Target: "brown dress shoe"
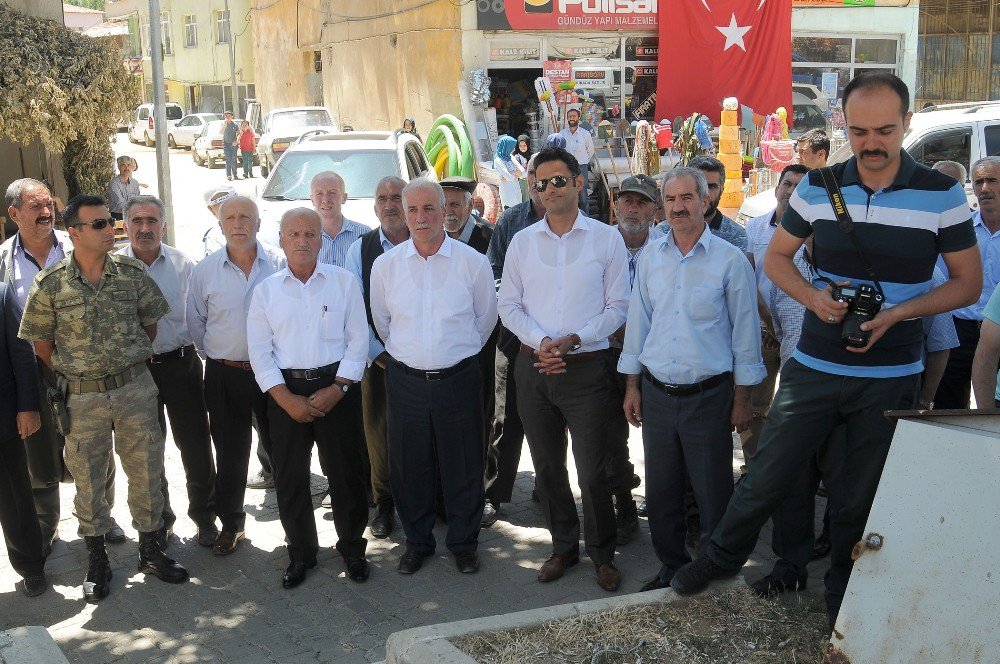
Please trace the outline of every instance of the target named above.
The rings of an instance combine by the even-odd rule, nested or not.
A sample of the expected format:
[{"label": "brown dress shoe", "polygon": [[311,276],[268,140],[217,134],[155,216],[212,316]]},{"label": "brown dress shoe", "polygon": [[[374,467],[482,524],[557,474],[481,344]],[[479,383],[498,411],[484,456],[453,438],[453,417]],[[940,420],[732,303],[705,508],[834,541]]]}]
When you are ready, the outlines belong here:
[{"label": "brown dress shoe", "polygon": [[553,581],[562,577],[567,569],[575,565],[579,562],[579,556],[575,555],[553,554],[541,567],[536,578],[541,582],[546,582]]},{"label": "brown dress shoe", "polygon": [[598,585],[603,589],[609,592],[617,591],[620,585],[621,579],[621,572],[611,563],[604,563],[596,567],[596,576]]},{"label": "brown dress shoe", "polygon": [[213,554],[221,556],[230,554],[235,551],[239,543],[244,537],[244,530],[237,531],[223,530],[219,535],[213,547]]}]

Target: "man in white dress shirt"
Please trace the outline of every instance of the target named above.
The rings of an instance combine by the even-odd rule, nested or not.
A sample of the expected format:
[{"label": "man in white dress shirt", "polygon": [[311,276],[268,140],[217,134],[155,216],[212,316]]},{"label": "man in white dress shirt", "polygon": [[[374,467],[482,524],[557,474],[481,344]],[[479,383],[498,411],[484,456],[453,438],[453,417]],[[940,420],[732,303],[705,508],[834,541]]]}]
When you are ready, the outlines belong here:
[{"label": "man in white dress shirt", "polygon": [[360,288],[350,272],[335,266],[316,262],[323,242],[319,215],[305,207],[286,211],[280,222],[279,239],[287,260],[287,267],[263,281],[254,292],[247,322],[248,348],[257,383],[268,396],[268,419],[273,443],[271,450],[280,519],[285,531],[290,562],[281,580],[286,589],[299,585],[316,562],[318,540],[310,487],[311,448],[316,444],[333,498],[333,518],[339,538],[337,545],[352,581],[363,582],[370,576],[363,535],[367,520],[367,506],[361,450],[360,391],[354,387],[364,372],[368,347],[368,327]]},{"label": "man in white dress shirt", "polygon": [[[180,451],[185,473],[189,504],[188,514],[198,529],[197,543],[206,547],[213,546],[218,535],[215,519],[215,472],[204,392],[202,360],[197,354],[187,327],[185,314],[190,278],[196,264],[180,251],[161,242],[167,227],[163,218],[163,204],[156,196],[140,195],[129,200],[123,209],[129,245],[116,252],[142,261],[170,307],[170,312],[157,322],[157,334],[152,344],[153,354],[146,363],[159,391],[158,408],[160,426],[166,436],[166,414],[169,418],[174,441]],[[161,548],[165,548],[177,517],[170,506],[166,474],[161,484],[164,498],[164,525],[161,531]]]},{"label": "man in white dress shirt", "polygon": [[406,539],[406,551],[399,562],[399,573],[413,574],[436,549],[432,530],[436,519],[435,488],[439,468],[448,525],[447,544],[461,573],[478,572],[478,536],[484,505],[485,436],[482,385],[477,356],[492,333],[498,319],[493,273],[486,258],[474,249],[447,236],[444,229],[445,196],[438,183],[418,177],[405,187],[402,195],[410,239],[378,257],[372,266],[370,299],[373,322],[389,356],[387,375],[389,481]]},{"label": "man in white dress shirt", "polygon": [[579,109],[572,108],[567,111],[566,117],[568,126],[559,132],[566,142],[566,149],[577,159],[580,170],[580,177],[582,184],[578,193],[580,207],[585,210],[589,209],[589,164],[595,155],[595,147],[592,134],[585,128],[580,125],[581,114]]},{"label": "man in white dress shirt", "polygon": [[186,315],[188,329],[194,342],[207,356],[205,371],[205,397],[210,419],[210,429],[216,453],[216,509],[222,528],[213,548],[214,555],[227,555],[235,551],[244,534],[245,515],[244,500],[251,442],[251,418],[256,417],[261,443],[269,453],[271,445],[268,426],[266,398],[255,381],[247,346],[246,321],[253,290],[266,278],[284,267],[285,259],[260,243],[257,238],[260,222],[258,208],[252,200],[241,195],[226,199],[220,209],[220,224],[226,239],[226,246],[201,261],[192,272]]},{"label": "man in white dress shirt", "polygon": [[615,405],[610,371],[609,337],[625,322],[629,294],[628,253],[620,233],[612,227],[582,215],[576,204],[582,181],[579,164],[574,156],[562,148],[546,148],[535,155],[536,187],[547,212],[542,220],[514,235],[507,252],[499,293],[499,312],[504,325],[520,339],[522,346],[514,368],[518,407],[535,466],[537,488],[553,541],[553,554],[541,568],[537,578],[545,583],[562,577],[566,569],[579,561],[580,523],[566,468],[566,426],[571,434],[583,504],[586,551],[596,567],[598,585],[611,592],[620,587],[620,573],[613,563],[617,532],[608,468],[609,460],[608,428]]}]

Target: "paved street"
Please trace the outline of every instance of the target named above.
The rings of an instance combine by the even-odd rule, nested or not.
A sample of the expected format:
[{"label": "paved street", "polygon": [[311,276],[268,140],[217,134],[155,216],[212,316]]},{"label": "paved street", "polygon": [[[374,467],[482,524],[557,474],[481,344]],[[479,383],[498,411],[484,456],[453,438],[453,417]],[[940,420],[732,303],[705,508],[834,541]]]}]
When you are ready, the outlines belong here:
[{"label": "paved street", "polygon": [[[180,457],[171,439],[167,444],[166,464],[172,502],[179,517],[168,553],[189,568],[192,582],[175,587],[137,573],[136,533],[128,514],[126,477],[121,473],[113,514],[131,538],[127,543],[108,546],[114,572],[111,595],[98,605],[83,602],[80,585],[86,572],[87,554],[72,513],[73,486],[63,484],[61,540],[56,543],[46,569],[54,588],[40,598],[28,599],[14,590],[15,579],[4,549],[0,557],[0,629],[25,625],[45,625],[71,662],[371,662],[383,659],[386,636],[405,628],[608,596],[594,582],[592,566],[585,560],[560,581],[542,585],[535,580],[536,571],[551,550],[540,508],[529,499],[533,484],[530,457],[525,447],[513,504],[505,506],[502,520],[481,535],[482,570],[475,576],[460,576],[443,545],[445,526],[436,529],[440,550],[418,574],[406,578],[394,569],[404,546],[399,528],[388,541],[370,540],[368,552],[373,568],[371,580],[361,586],[348,580],[334,546],[336,535],[329,512],[318,505],[323,483],[316,458],[313,463],[313,490],[322,548],[318,565],[301,587],[286,592],[279,581],[287,560],[273,491],[247,490],[247,540],[233,556],[219,559],[193,541],[195,527],[185,514],[187,505]],[[171,154],[178,246],[193,255],[200,255],[200,239],[211,220],[202,203],[202,193],[210,184],[225,182],[224,171],[195,167],[187,151]],[[623,572],[622,593],[634,592],[658,569],[644,520],[634,541],[621,549],[616,561]],[[155,191],[153,150],[129,144],[122,134],[116,152],[133,154],[141,164],[137,176]],[[640,434],[634,429],[629,443],[638,474],[644,475]],[[760,545],[751,564],[770,566],[769,547]],[[821,589],[824,564],[814,565],[810,589]],[[263,180],[235,183],[239,189],[250,191]],[[736,469],[741,461],[738,451],[733,457]],[[754,570],[747,574],[753,578],[764,572]],[[251,472],[256,472],[256,460],[251,458]]]}]

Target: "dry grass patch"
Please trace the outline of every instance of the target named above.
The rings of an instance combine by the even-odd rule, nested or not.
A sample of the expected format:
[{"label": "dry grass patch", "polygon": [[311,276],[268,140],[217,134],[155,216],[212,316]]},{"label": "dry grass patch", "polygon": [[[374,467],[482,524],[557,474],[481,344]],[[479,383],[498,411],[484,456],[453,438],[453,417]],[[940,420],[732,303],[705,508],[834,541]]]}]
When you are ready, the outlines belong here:
[{"label": "dry grass patch", "polygon": [[479,662],[497,664],[547,663],[608,664],[671,662],[718,664],[735,663],[822,662],[824,644],[829,638],[825,606],[812,594],[793,595],[776,600],[762,600],[748,588],[741,587],[653,605],[619,608],[548,623],[537,627],[483,633],[454,640],[456,646]]}]

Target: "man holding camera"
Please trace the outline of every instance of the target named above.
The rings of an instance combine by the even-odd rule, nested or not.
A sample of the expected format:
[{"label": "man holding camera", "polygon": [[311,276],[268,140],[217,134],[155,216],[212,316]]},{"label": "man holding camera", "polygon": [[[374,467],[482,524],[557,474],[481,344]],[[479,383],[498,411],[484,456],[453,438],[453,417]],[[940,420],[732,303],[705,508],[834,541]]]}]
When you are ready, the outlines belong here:
[{"label": "man holding camera", "polygon": [[[851,548],[861,538],[896,425],[882,413],[912,407],[922,366],[923,334],[921,318],[967,305],[980,296],[982,269],[964,191],[956,182],[917,163],[900,147],[910,121],[908,88],[898,77],[881,71],[856,76],[845,89],[843,99],[853,157],[830,172],[811,171],[798,186],[766,253],[765,270],[775,285],[808,308],[796,352],[782,369],[780,386],[755,454],[703,556],[675,573],[671,585],[680,595],[698,592],[712,580],[737,574],[756,544],[759,531],[836,425],[846,424],[846,435],[839,443],[844,461],[839,474],[825,479],[833,505],[831,570],[826,577],[826,600],[831,629],[835,623],[852,567]],[[807,237],[813,236],[814,281],[805,281],[792,259]],[[931,275],[940,252],[951,276],[942,286],[932,288]],[[844,200],[832,206],[830,189]]]}]

